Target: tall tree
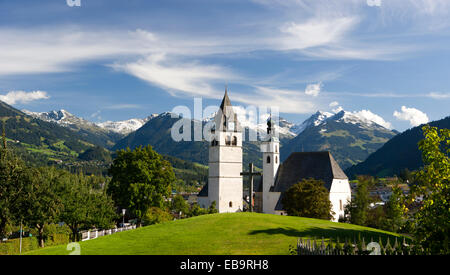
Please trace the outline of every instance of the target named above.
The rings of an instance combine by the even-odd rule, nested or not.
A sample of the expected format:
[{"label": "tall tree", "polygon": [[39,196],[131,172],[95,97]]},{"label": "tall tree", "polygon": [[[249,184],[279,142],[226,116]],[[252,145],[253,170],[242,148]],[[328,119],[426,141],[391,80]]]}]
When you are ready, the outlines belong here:
[{"label": "tall tree", "polygon": [[392,193],[386,205],[386,214],[384,223],[383,228],[386,230],[393,232],[398,232],[403,225],[404,225],[406,221],[405,216],[407,210],[405,205],[403,193],[402,189],[398,186],[398,182],[395,182],[392,188]]},{"label": "tall tree", "polygon": [[285,193],[282,202],[285,210],[287,211],[288,215],[306,217],[330,220],[332,217],[331,209],[332,205],[329,199],[329,191],[324,186],[324,182],[312,179],[305,179],[290,187]]},{"label": "tall tree", "polygon": [[438,130],[437,127],[431,127],[427,124],[423,128],[424,139],[419,142],[419,148],[422,152],[422,156],[424,167],[416,173],[417,183],[412,188],[412,196],[423,196],[423,204],[415,216],[416,222],[416,226],[414,234],[417,240],[423,247],[436,254],[449,254],[450,210],[450,129],[442,129]]},{"label": "tall tree", "polygon": [[80,174],[76,175],[74,174],[66,173],[61,186],[60,193],[62,199],[63,209],[59,217],[61,221],[65,222],[68,225],[72,232],[72,241],[79,241],[80,237],[79,232],[82,229],[88,229],[94,226],[98,228],[112,228],[114,221],[117,217],[112,199],[104,191],[93,189],[84,175]]},{"label": "tall tree", "polygon": [[60,183],[61,172],[52,167],[45,167],[41,168],[28,168],[26,173],[27,177],[22,179],[30,184],[26,185],[25,191],[26,191],[21,200],[19,213],[24,213],[23,216],[24,222],[33,228],[37,228],[39,243],[40,247],[44,247],[44,228],[47,224],[52,223],[57,221],[58,214],[62,206],[60,197],[57,191],[58,186]]},{"label": "tall tree", "polygon": [[165,160],[149,146],[136,148],[132,152],[129,148],[117,152],[117,156],[109,170],[112,179],[108,187],[108,192],[112,197],[119,207],[129,209],[140,222],[147,211],[151,207],[162,207],[164,203],[164,199],[170,195],[171,187],[172,183],[176,180],[172,167],[169,162]]},{"label": "tall tree", "polygon": [[6,138],[3,131],[3,146],[0,147],[0,236],[0,240],[7,235],[6,229],[8,224],[15,221],[20,222],[20,218],[16,214],[19,209],[18,205],[20,200],[24,194],[25,183],[22,179],[25,171],[25,164],[11,150],[6,147]]},{"label": "tall tree", "polygon": [[367,221],[370,203],[371,201],[369,193],[369,189],[374,183],[373,177],[367,176],[358,176],[358,181],[354,198],[346,206],[346,212],[350,217],[350,223],[360,225],[366,225]]}]

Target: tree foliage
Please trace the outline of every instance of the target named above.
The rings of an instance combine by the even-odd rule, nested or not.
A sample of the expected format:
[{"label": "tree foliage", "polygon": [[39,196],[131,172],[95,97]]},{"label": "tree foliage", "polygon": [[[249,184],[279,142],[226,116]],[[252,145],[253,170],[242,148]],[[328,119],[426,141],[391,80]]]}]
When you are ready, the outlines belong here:
[{"label": "tree foliage", "polygon": [[331,203],[329,199],[329,191],[324,186],[324,182],[312,179],[305,179],[290,187],[284,194],[282,201],[285,210],[287,211],[288,215],[306,217],[330,220],[332,218],[331,207]]},{"label": "tree foliage", "polygon": [[79,231],[82,229],[88,229],[92,227],[107,229],[112,227],[114,220],[118,217],[115,210],[116,210],[112,198],[106,194],[103,190],[99,190],[93,189],[88,178],[81,174],[71,174],[64,171],[64,176],[61,183],[60,194],[62,201],[63,208],[60,214],[60,220],[65,222],[68,225],[72,232],[72,240],[77,241],[79,240]]},{"label": "tree foliage", "polygon": [[423,196],[423,204],[415,216],[416,221],[414,233],[417,241],[421,243],[423,247],[435,254],[449,254],[450,213],[450,160],[449,156],[450,152],[450,129],[439,129],[426,125],[422,128],[424,135],[424,139],[419,142],[419,148],[422,152],[424,167],[416,173],[417,184],[413,186],[411,196]]},{"label": "tree foliage", "polygon": [[135,148],[132,152],[129,148],[117,152],[117,156],[109,170],[112,179],[108,187],[108,192],[120,208],[129,209],[140,221],[151,206],[162,207],[164,203],[164,199],[170,195],[171,185],[176,179],[172,168],[169,162],[162,159],[161,155],[155,152],[150,146]]},{"label": "tree foliage", "polygon": [[173,216],[167,211],[158,207],[150,207],[145,214],[142,220],[144,225],[150,225],[155,224],[162,223],[173,220]]},{"label": "tree foliage", "polygon": [[6,140],[3,134],[3,145],[0,149],[0,226],[0,237],[5,237],[7,232],[6,231],[7,226],[12,222],[16,222],[21,219],[15,215],[20,209],[18,203],[24,193],[25,183],[22,179],[23,179],[25,171],[25,165],[13,152],[6,147]]},{"label": "tree foliage", "polygon": [[375,182],[374,178],[369,176],[358,176],[358,182],[356,188],[355,194],[352,200],[346,205],[345,212],[349,217],[350,223],[360,225],[367,225],[369,212],[370,208],[371,199],[369,193],[369,187],[373,186]]}]

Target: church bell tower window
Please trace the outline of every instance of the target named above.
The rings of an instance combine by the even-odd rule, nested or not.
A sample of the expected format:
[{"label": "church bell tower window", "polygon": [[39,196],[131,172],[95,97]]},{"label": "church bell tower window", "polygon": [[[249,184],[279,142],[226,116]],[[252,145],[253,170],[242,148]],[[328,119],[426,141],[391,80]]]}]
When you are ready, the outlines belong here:
[{"label": "church bell tower window", "polygon": [[270,156],[268,156],[267,159],[267,163],[270,163],[271,161]]}]

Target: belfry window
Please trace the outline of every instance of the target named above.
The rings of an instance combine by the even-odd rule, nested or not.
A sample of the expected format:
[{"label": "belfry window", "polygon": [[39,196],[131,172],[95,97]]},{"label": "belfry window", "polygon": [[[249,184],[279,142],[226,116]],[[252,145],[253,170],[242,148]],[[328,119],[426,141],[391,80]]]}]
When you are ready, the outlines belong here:
[{"label": "belfry window", "polygon": [[213,139],[211,143],[211,146],[217,146],[218,145],[218,141],[214,139]]},{"label": "belfry window", "polygon": [[278,156],[276,156],[275,158],[275,162],[277,165],[278,161]]},{"label": "belfry window", "polygon": [[230,136],[226,136],[225,141],[225,145],[229,145],[227,146],[231,145],[231,141]]},{"label": "belfry window", "polygon": [[232,145],[235,146],[237,145],[237,138],[235,135],[233,138]]},{"label": "belfry window", "polygon": [[270,156],[268,156],[267,159],[267,163],[270,163],[271,161]]}]

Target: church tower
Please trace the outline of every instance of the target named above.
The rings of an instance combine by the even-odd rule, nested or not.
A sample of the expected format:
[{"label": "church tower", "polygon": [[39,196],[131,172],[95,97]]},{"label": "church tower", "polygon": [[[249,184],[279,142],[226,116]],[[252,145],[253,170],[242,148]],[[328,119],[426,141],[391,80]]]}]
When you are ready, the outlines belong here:
[{"label": "church tower", "polygon": [[225,94],[215,119],[215,125],[212,130],[213,137],[209,147],[209,168],[208,191],[208,196],[209,204],[215,201],[219,213],[230,212],[237,212],[243,210],[243,179],[241,175],[243,154],[242,153],[242,129],[232,106],[226,90]]},{"label": "church tower", "polygon": [[262,213],[274,213],[275,204],[277,203],[274,196],[270,192],[271,187],[274,186],[276,174],[278,170],[280,162],[279,153],[279,140],[277,136],[275,130],[275,126],[271,116],[267,123],[267,137],[266,141],[262,142],[261,147],[261,151],[263,154],[263,159],[262,198]]}]

